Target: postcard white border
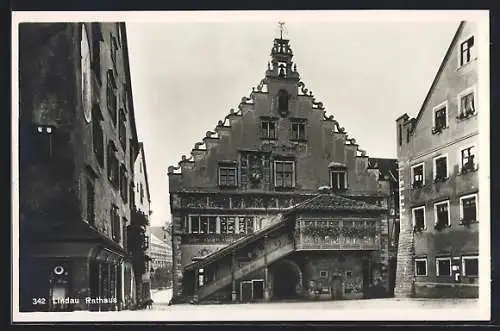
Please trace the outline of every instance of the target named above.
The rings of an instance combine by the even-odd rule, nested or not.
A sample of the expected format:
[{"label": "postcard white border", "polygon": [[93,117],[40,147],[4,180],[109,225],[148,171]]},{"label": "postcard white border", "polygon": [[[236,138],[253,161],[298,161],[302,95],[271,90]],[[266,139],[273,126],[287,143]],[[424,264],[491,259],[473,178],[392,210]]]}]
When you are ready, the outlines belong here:
[{"label": "postcard white border", "polygon": [[[113,312],[100,313],[94,312],[50,313],[18,313],[19,302],[18,293],[18,262],[19,254],[18,239],[19,223],[18,143],[18,36],[17,27],[20,22],[87,22],[91,21],[160,22],[231,22],[270,21],[304,22],[308,21],[321,22],[445,22],[466,20],[476,22],[478,30],[478,79],[477,89],[479,105],[479,145],[484,147],[478,149],[481,167],[479,171],[480,219],[489,220],[490,203],[489,126],[489,11],[485,10],[436,11],[422,10],[415,11],[397,10],[388,11],[376,10],[344,10],[338,11],[246,11],[162,12],[158,11],[86,12],[12,12],[12,77],[13,81],[12,103],[13,107],[12,118],[12,195],[13,225],[12,229],[13,249],[13,286],[12,291],[13,305],[12,318],[13,322],[128,321],[260,321],[337,320],[341,321],[360,320],[358,316],[363,316],[363,320],[436,320],[489,320],[491,296],[490,287],[491,272],[490,267],[490,222],[479,222],[480,278],[479,298],[476,308],[456,309],[451,306],[444,309],[418,309],[409,317],[409,311],[402,309],[398,311],[395,307],[404,307],[402,299],[390,309],[372,309],[326,310],[319,305],[317,309],[296,309],[292,303],[285,309],[266,310],[264,305],[256,310],[236,309],[230,305],[225,307],[223,315],[217,314],[219,306],[200,305],[198,310],[192,307],[172,306],[167,311]],[[417,107],[409,112],[418,112]]]}]

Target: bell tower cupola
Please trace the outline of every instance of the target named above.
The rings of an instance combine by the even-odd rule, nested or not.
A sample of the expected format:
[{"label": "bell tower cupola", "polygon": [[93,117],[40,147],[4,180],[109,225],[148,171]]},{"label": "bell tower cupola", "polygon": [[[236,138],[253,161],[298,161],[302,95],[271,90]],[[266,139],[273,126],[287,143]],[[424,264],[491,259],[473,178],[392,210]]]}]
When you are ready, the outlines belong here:
[{"label": "bell tower cupola", "polygon": [[288,80],[297,82],[300,78],[296,66],[292,61],[293,56],[293,52],[287,39],[283,39],[283,35],[286,30],[284,22],[279,22],[280,34],[279,38],[275,38],[271,52],[271,61],[268,65],[268,69],[266,72],[266,77],[270,80]]}]

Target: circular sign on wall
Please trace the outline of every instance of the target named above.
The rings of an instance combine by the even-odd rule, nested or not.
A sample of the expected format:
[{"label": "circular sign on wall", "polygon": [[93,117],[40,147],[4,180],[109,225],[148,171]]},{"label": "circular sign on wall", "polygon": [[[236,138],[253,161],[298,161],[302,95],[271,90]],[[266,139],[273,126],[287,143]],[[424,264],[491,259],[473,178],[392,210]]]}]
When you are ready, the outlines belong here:
[{"label": "circular sign on wall", "polygon": [[91,83],[91,68],[90,49],[88,36],[86,30],[85,24],[82,24],[81,51],[81,82],[82,104],[85,118],[87,122],[90,122],[92,117],[92,109],[91,102],[92,104]]}]

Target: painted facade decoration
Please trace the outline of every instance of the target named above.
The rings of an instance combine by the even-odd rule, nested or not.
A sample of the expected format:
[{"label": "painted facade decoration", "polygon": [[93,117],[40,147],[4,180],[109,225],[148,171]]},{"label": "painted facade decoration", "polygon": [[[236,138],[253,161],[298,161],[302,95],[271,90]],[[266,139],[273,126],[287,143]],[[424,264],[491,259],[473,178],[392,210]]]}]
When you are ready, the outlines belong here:
[{"label": "painted facade decoration", "polygon": [[279,300],[291,298],[316,299],[344,299],[370,296],[375,286],[380,287],[382,295],[390,295],[393,279],[390,268],[393,252],[398,203],[397,160],[369,158],[331,115],[327,114],[323,105],[304,84],[297,70],[289,40],[276,38],[272,46],[271,59],[264,78],[248,97],[243,97],[237,109],[233,109],[199,142],[195,143],[190,156],[182,156],[179,164],[168,169],[173,232],[172,237],[174,302]]}]

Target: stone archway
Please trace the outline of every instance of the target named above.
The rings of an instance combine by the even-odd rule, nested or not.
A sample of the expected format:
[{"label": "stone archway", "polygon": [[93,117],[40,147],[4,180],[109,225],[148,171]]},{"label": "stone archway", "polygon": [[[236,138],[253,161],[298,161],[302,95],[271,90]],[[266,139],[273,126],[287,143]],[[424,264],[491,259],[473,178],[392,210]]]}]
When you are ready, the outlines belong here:
[{"label": "stone archway", "polygon": [[277,300],[292,299],[298,298],[302,294],[303,284],[303,277],[301,269],[296,262],[288,259],[284,259],[274,263],[271,267],[272,294],[272,298]]}]

